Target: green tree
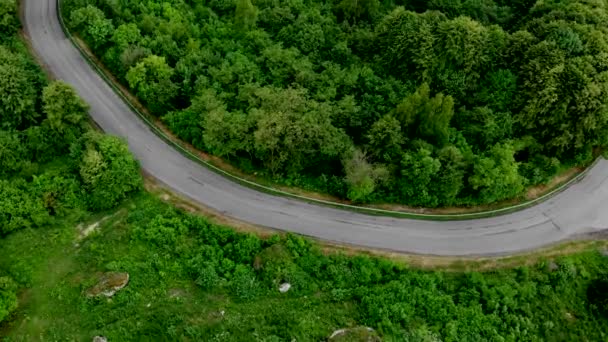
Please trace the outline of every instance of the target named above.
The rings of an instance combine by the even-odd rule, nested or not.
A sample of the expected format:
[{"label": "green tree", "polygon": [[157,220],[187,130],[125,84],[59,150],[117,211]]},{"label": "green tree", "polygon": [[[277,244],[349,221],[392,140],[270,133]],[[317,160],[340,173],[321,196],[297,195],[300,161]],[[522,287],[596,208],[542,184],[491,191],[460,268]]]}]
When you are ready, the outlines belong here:
[{"label": "green tree", "polygon": [[400,122],[392,115],[385,115],[373,124],[367,136],[369,141],[370,150],[375,158],[384,162],[397,164],[400,159],[402,151],[402,144],[406,141],[403,136]]},{"label": "green tree", "polygon": [[0,176],[9,176],[20,170],[24,162],[25,152],[25,148],[17,133],[6,131],[0,131]]},{"label": "green tree", "polygon": [[429,85],[425,83],[419,87],[415,93],[407,97],[395,110],[395,115],[401,123],[403,128],[413,136],[422,138],[441,147],[447,142],[449,135],[449,124],[454,112],[453,111],[454,102],[452,96],[445,96],[440,93],[431,98]]},{"label": "green tree", "polygon": [[251,0],[236,0],[235,19],[235,23],[240,29],[244,30],[248,30],[254,27],[257,19],[258,13],[258,9],[252,4]]},{"label": "green tree", "polygon": [[10,233],[21,229],[33,227],[39,227],[48,222],[48,213],[44,207],[42,199],[33,196],[25,181],[19,179],[12,181],[0,180],[0,235],[4,236]]},{"label": "green tree", "polygon": [[120,50],[124,50],[128,47],[132,45],[136,45],[142,39],[141,32],[135,23],[130,23],[126,24],[119,25],[113,33],[112,37],[112,41]]},{"label": "green tree", "polygon": [[402,7],[398,7],[386,15],[376,28],[376,43],[379,47],[382,63],[391,73],[395,72],[407,79],[409,74],[414,74],[418,80],[429,81],[430,74],[436,66],[438,57],[435,52],[435,45],[438,44],[436,33],[438,23],[447,19],[444,15],[437,12],[428,12],[421,15],[406,10]]},{"label": "green tree", "polygon": [[219,156],[234,156],[239,152],[251,152],[251,133],[249,132],[252,127],[251,119],[250,121],[246,115],[240,112],[230,112],[223,108],[219,108],[209,111],[204,117],[203,125],[204,129],[203,138],[204,144],[209,151]]},{"label": "green tree", "polygon": [[71,86],[61,81],[55,81],[44,88],[42,94],[43,110],[46,115],[46,119],[50,127],[63,136],[67,143],[75,141],[82,131],[83,127],[89,107],[78,95]]},{"label": "green tree", "polygon": [[84,34],[84,38],[91,43],[94,49],[99,49],[110,40],[114,32],[114,27],[111,20],[106,18],[104,13],[98,8],[92,5],[88,5],[85,7],[77,9],[71,12],[70,17],[71,26],[80,32]]},{"label": "green tree", "polygon": [[380,4],[378,0],[342,0],[337,4],[336,8],[339,12],[343,13],[344,17],[348,20],[352,20],[356,23],[357,19],[362,17],[373,18],[377,15],[379,10]]},{"label": "green tree", "polygon": [[438,202],[437,194],[431,193],[431,183],[438,173],[441,168],[441,162],[432,156],[432,152],[426,148],[422,147],[417,150],[419,151],[405,153],[401,162],[401,176],[398,180],[398,184],[401,197],[410,203],[415,205],[428,206],[437,206]]},{"label": "green tree", "polygon": [[260,284],[255,275],[252,268],[249,266],[241,264],[237,264],[233,275],[230,284],[233,292],[235,296],[239,299],[243,301],[249,301],[255,299],[259,295],[260,291]]},{"label": "green tree", "polygon": [[489,73],[483,81],[481,89],[477,94],[478,101],[487,105],[491,108],[498,111],[508,111],[516,94],[517,86],[516,81],[518,80],[513,72],[507,69],[499,69],[499,70]]},{"label": "green tree", "polygon": [[486,54],[488,48],[489,40],[488,29],[478,22],[466,17],[459,17],[452,20],[445,21],[439,24],[437,40],[440,43],[436,45],[437,53],[441,57],[439,60],[440,68],[459,68],[466,73],[468,73],[478,70],[485,63],[489,61]]},{"label": "green tree", "polygon": [[464,188],[465,169],[467,165],[465,157],[461,151],[456,146],[446,146],[437,152],[437,158],[441,166],[438,172],[434,175],[429,187],[429,192],[438,198],[438,204],[448,206],[453,205],[456,201],[457,197]]},{"label": "green tree", "polygon": [[253,138],[255,153],[262,160],[273,173],[280,171],[288,171],[288,173],[297,173],[307,166],[338,159],[352,144],[344,132],[332,125],[329,108],[313,101],[306,99],[305,92],[292,89],[282,90],[270,88],[260,88],[256,93],[258,107],[250,112],[255,122],[255,128]]},{"label": "green tree", "polygon": [[483,202],[490,203],[514,197],[518,195],[524,190],[525,180],[518,172],[518,164],[514,158],[515,150],[511,144],[496,144],[486,155],[478,158],[474,165],[473,175],[468,177],[473,189],[479,191],[480,198]]},{"label": "green tree", "polygon": [[164,57],[160,57],[155,55],[152,55],[145,58],[134,66],[130,68],[126,76],[129,85],[136,93],[141,98],[145,101],[149,108],[153,113],[163,115],[167,110],[171,108],[171,101],[177,94],[177,87],[171,80],[174,71],[166,62]]},{"label": "green tree", "polygon": [[37,91],[27,71],[12,63],[2,63],[0,60],[0,125],[5,128],[16,128],[22,125],[33,122],[36,118],[35,106],[37,99]]},{"label": "green tree", "polygon": [[344,164],[345,180],[348,187],[347,197],[354,202],[363,202],[374,192],[377,182],[384,179],[388,174],[387,170],[380,166],[371,165],[366,159],[365,155],[361,150],[356,149],[349,158],[344,159],[343,164]]},{"label": "green tree", "polygon": [[107,136],[93,131],[85,134],[79,143],[72,148],[71,157],[78,162],[77,168],[87,193],[87,203],[92,210],[104,210],[114,207],[130,193],[140,189],[142,185],[142,179],[137,162],[130,153],[126,143],[117,137]]}]

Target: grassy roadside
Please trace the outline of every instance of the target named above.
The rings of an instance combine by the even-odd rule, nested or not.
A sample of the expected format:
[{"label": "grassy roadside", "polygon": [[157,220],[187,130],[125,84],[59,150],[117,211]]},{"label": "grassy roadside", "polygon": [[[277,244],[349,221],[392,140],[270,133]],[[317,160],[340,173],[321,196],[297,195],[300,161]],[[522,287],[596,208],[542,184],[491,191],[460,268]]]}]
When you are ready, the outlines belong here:
[{"label": "grassy roadside", "polygon": [[[416,263],[414,259],[367,256],[344,249],[327,248],[291,235],[267,236],[262,240],[248,233],[236,233],[209,220],[193,216],[164,203],[168,199],[143,193],[127,201],[115,210],[94,215],[81,223],[62,221],[52,227],[19,231],[0,241],[0,265],[24,288],[19,295],[20,306],[10,321],[0,325],[0,334],[6,341],[53,340],[88,340],[99,334],[112,341],[132,339],[230,341],[322,341],[336,329],[366,325],[378,331],[385,341],[403,341],[418,335],[439,337],[446,341],[478,340],[493,329],[502,336],[510,335],[517,340],[601,340],[608,329],[608,320],[591,312],[585,289],[608,272],[608,263],[600,252],[606,245],[604,241],[571,243],[560,248],[497,260],[460,260],[445,264],[433,262]],[[87,299],[82,293],[95,284],[100,275],[108,271],[129,272],[131,279],[129,285],[111,299]],[[278,293],[277,286],[287,280],[293,287],[287,294]],[[99,222],[98,228],[84,238],[81,232]],[[477,292],[479,297],[464,297]]]}]

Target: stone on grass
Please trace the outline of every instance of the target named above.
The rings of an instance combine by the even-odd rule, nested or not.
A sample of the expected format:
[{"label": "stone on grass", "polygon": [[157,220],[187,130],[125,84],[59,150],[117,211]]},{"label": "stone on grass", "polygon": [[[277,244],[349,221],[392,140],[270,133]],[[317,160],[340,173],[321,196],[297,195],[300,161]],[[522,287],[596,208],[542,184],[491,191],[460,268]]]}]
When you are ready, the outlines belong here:
[{"label": "stone on grass", "polygon": [[352,342],[381,342],[381,339],[373,329],[368,327],[356,327],[352,328],[339,329],[333,332],[328,339],[328,341],[333,342],[340,342],[345,341]]},{"label": "stone on grass", "polygon": [[169,298],[178,299],[182,298],[186,296],[186,292],[184,289],[178,288],[173,288],[168,290],[168,294]]},{"label": "stone on grass", "polygon": [[89,289],[86,293],[88,297],[93,297],[100,296],[111,297],[117,292],[124,288],[128,284],[129,280],[129,273],[112,272],[108,272],[103,275],[95,286]]},{"label": "stone on grass", "polygon": [[102,336],[96,336],[93,338],[93,342],[108,342],[107,338]]},{"label": "stone on grass", "polygon": [[291,286],[291,284],[289,283],[284,283],[280,285],[279,290],[281,293],[285,293],[290,290]]},{"label": "stone on grass", "polygon": [[553,261],[550,261],[547,266],[549,271],[555,271],[559,269],[559,265]]}]

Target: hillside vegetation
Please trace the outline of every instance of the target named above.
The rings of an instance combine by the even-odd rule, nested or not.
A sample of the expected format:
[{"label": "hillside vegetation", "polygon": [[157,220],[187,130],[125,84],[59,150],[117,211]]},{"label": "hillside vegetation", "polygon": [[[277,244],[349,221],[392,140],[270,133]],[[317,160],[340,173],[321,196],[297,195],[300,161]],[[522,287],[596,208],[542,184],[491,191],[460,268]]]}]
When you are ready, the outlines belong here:
[{"label": "hillside vegetation", "polygon": [[[0,241],[0,266],[23,287],[19,308],[8,322],[0,326],[0,339],[5,335],[6,341],[59,340],[90,341],[93,336],[100,335],[111,341],[153,340],[158,341],[326,341],[334,330],[359,326],[371,327],[386,341],[472,341],[605,341],[608,337],[608,277],[608,258],[594,250],[576,255],[510,269],[481,272],[450,272],[417,270],[385,259],[322,253],[319,246],[296,236],[274,236],[264,239],[213,224],[200,217],[185,214],[143,193],[128,201],[118,210],[89,218],[76,230],[74,221],[51,227],[21,230]],[[88,298],[84,293],[97,282],[102,272],[129,272],[129,285],[111,298]],[[94,232],[83,238],[83,229],[101,222]],[[278,289],[286,282],[292,285],[288,292],[282,294]],[[0,281],[0,302],[3,297]]]},{"label": "hillside vegetation", "polygon": [[[0,109],[0,338],[4,341],[89,341],[95,336],[105,336],[110,341],[152,340],[157,341],[323,341],[337,329],[368,326],[385,341],[600,341],[608,339],[608,261],[605,250],[594,250],[511,269],[482,272],[421,271],[383,258],[324,253],[319,246],[300,237],[274,235],[264,239],[214,224],[201,217],[183,212],[142,191],[138,167],[122,140],[92,131],[86,120],[87,106],[67,84],[47,81],[15,35],[18,25],[14,3],[0,0]],[[127,286],[111,298],[86,296],[105,272],[128,272],[129,280]],[[278,290],[285,282],[292,286],[285,294]],[[359,327],[359,335],[368,331]]]},{"label": "hillside vegetation", "polygon": [[83,37],[108,68],[180,137],[201,149],[230,160],[244,170],[255,171],[283,183],[320,191],[362,202],[391,202],[430,207],[490,203],[520,196],[528,186],[546,183],[557,173],[570,166],[587,164],[593,157],[594,148],[606,145],[608,129],[608,16],[606,0],[427,0],[356,0],[182,0],[160,1],[64,0],[63,14],[70,27]]},{"label": "hillside vegetation", "polygon": [[[92,131],[87,120],[88,105],[81,100],[70,86],[61,82],[48,83],[44,75],[28,54],[25,46],[16,34],[19,27],[17,16],[17,7],[13,1],[0,0],[0,239],[21,230],[38,229],[60,225],[64,222],[76,222],[96,211],[113,208],[126,198],[128,194],[141,188],[141,179],[138,165],[122,140]],[[18,275],[24,271],[16,264],[0,264],[0,322],[5,319],[18,307],[15,293],[19,287],[25,285],[22,281],[16,282],[10,276]],[[0,258],[8,256],[0,240]]]}]

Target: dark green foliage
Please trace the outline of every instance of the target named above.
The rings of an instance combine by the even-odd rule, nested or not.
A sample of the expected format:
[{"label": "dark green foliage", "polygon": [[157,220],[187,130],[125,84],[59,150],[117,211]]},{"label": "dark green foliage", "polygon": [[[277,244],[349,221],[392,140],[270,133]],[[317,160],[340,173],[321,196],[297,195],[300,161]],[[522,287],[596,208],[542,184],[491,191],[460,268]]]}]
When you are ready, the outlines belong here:
[{"label": "dark green foliage", "polygon": [[604,276],[603,278],[597,279],[592,282],[589,286],[587,290],[587,299],[589,302],[591,309],[605,317],[608,316],[608,279]]},{"label": "dark green foliage", "polygon": [[[352,0],[321,1],[215,0],[210,2],[175,0],[171,4],[122,2],[118,4],[97,0],[65,0],[65,13],[72,27],[88,41],[107,65],[179,137],[208,152],[228,159],[236,165],[283,183],[321,191],[360,202],[392,202],[429,206],[474,205],[520,197],[527,186],[543,184],[568,167],[587,164],[593,156],[590,151],[608,144],[608,17],[606,1],[461,0],[403,1]],[[513,157],[496,151],[513,145]],[[508,171],[508,181],[499,178]]]},{"label": "dark green foliage", "polygon": [[17,285],[12,279],[8,277],[0,276],[0,323],[8,317],[11,313],[11,312],[17,308],[17,302],[18,304],[16,293]]},{"label": "dark green foliage", "polygon": [[0,39],[4,38],[5,39],[10,37],[15,34],[20,25],[17,14],[18,10],[18,6],[17,1],[13,0],[0,0]]},{"label": "dark green foliage", "polygon": [[401,103],[396,108],[394,114],[400,122],[407,136],[416,136],[426,140],[441,148],[448,141],[449,133],[449,124],[453,114],[453,107],[454,103],[452,97],[448,96],[444,97],[441,93],[430,99],[430,90],[428,84],[424,83],[415,93],[409,96]]}]

